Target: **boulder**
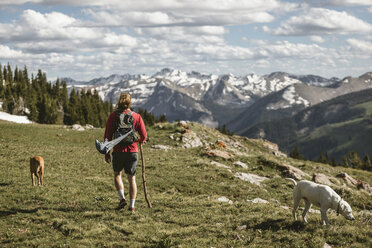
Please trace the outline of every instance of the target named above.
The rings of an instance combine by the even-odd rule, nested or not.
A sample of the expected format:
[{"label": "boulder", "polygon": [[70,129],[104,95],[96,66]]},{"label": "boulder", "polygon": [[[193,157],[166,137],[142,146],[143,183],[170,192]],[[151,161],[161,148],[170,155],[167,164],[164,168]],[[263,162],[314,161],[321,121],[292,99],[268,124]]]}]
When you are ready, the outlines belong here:
[{"label": "boulder", "polygon": [[234,161],[234,165],[238,166],[244,169],[248,169],[248,168],[247,164],[244,163],[240,161],[236,161],[235,163]]},{"label": "boulder", "polygon": [[222,141],[217,141],[216,144],[218,147],[223,148],[227,148],[226,144]]},{"label": "boulder", "polygon": [[189,127],[186,121],[181,120],[180,122],[179,120],[178,126],[182,127],[186,129],[189,129]]},{"label": "boulder", "polygon": [[171,149],[169,146],[157,144],[158,145],[152,145],[151,148],[155,149],[166,150]]},{"label": "boulder", "polygon": [[277,166],[279,167],[279,168],[282,172],[285,177],[288,177],[293,178],[297,180],[301,180],[303,177],[308,176],[310,176],[306,173],[305,173],[301,170],[293,166],[285,164],[281,164]]},{"label": "boulder", "polygon": [[347,174],[347,173],[342,172],[336,175],[336,177],[342,178],[348,185],[352,185],[356,186],[358,190],[362,189],[371,194],[372,194],[372,189],[370,185],[366,182],[363,181],[359,179],[356,179]]},{"label": "boulder", "polygon": [[211,164],[221,168],[230,169],[230,167],[221,163],[215,161],[211,161]]},{"label": "boulder", "polygon": [[261,185],[261,181],[262,182],[268,179],[269,178],[259,176],[254,174],[245,173],[241,172],[238,172],[233,175],[237,178],[242,179],[240,180],[246,181],[259,186]]},{"label": "boulder", "polygon": [[207,155],[213,157],[220,157],[227,160],[228,159],[232,158],[232,155],[225,151],[218,150],[214,149],[215,150],[209,150],[207,151]]},{"label": "boulder", "polygon": [[345,182],[349,185],[356,185],[358,184],[358,180],[357,180],[353,178],[349,175],[346,173],[342,172],[338,174],[335,176],[343,179],[344,179]]},{"label": "boulder", "polygon": [[277,144],[270,142],[266,140],[264,140],[264,142],[262,144],[263,146],[271,150],[278,151],[279,151],[279,148]]},{"label": "boulder", "polygon": [[270,203],[266,200],[259,198],[255,198],[252,200],[247,200],[247,202],[256,203],[254,204],[261,203],[266,204]]},{"label": "boulder", "polygon": [[325,185],[332,185],[332,183],[326,175],[319,173],[314,173],[312,179],[315,183],[317,183]]},{"label": "boulder", "polygon": [[89,124],[86,124],[85,129],[92,130],[94,129],[94,126]]},{"label": "boulder", "polygon": [[183,144],[184,142],[183,148],[190,148],[202,146],[203,144],[200,139],[196,134],[196,133],[190,130],[184,133],[183,132],[182,139]]},{"label": "boulder", "polygon": [[223,196],[221,197],[220,197],[217,199],[218,201],[227,203],[231,205],[232,204],[234,203],[231,201],[231,200],[224,196]]},{"label": "boulder", "polygon": [[327,243],[325,243],[322,248],[332,248],[332,246]]},{"label": "boulder", "polygon": [[372,194],[372,190],[371,186],[367,183],[361,180],[360,179],[357,185],[358,190],[362,189],[371,194]]},{"label": "boulder", "polygon": [[82,128],[82,126],[78,124],[74,124],[73,126],[72,124],[72,130],[80,131],[84,131],[85,130],[83,126]]}]

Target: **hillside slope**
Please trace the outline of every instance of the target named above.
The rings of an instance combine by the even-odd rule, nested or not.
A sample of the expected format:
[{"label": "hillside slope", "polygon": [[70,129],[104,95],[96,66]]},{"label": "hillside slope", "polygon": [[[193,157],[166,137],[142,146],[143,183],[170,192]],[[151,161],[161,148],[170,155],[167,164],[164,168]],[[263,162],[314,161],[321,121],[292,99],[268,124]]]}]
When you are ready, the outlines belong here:
[{"label": "hillside slope", "polygon": [[[288,158],[277,150],[275,144],[236,136],[226,136],[213,129],[194,123],[188,123],[188,128],[174,124],[162,124],[147,129],[151,141],[144,146],[147,184],[153,208],[149,210],[144,199],[140,167],[138,168],[137,183],[139,188],[135,214],[114,210],[119,200],[113,182],[112,166],[104,162],[104,157],[95,150],[94,139],[102,139],[104,129],[77,131],[59,126],[17,124],[0,121],[0,164],[2,172],[0,176],[0,243],[2,247],[50,246],[89,247],[272,247],[322,247],[325,243],[337,247],[368,247],[372,245],[371,236],[372,201],[370,194],[335,177],[341,170],[372,185],[372,173],[348,168],[332,167],[306,161],[299,161]],[[310,179],[314,173],[325,173],[332,182],[332,186],[353,208],[356,221],[350,222],[330,211],[328,215],[333,227],[329,228],[320,226],[320,213],[310,213],[306,226],[300,221],[292,221],[291,210],[293,185],[283,178],[288,176],[282,167],[287,165],[295,166],[303,172],[303,178]],[[32,187],[29,172],[29,156],[39,155],[44,157],[46,170],[44,187]],[[247,175],[253,175],[258,181],[250,183]]]},{"label": "hillside slope", "polygon": [[243,135],[254,138],[256,137],[264,138],[276,143],[285,151],[290,151],[297,146],[302,154],[309,159],[315,159],[319,157],[320,152],[328,152],[329,157],[334,157],[339,160],[350,151],[357,151],[362,157],[366,154],[372,154],[372,143],[370,138],[372,135],[372,89],[361,91],[341,96],[306,109],[296,114],[292,117],[259,124],[243,132]]}]

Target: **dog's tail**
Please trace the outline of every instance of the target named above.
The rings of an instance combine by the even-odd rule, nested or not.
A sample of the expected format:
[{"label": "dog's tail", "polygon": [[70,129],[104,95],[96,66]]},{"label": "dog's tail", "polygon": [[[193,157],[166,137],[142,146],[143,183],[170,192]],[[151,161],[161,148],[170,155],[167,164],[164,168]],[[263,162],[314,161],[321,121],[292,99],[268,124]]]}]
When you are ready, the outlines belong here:
[{"label": "dog's tail", "polygon": [[290,178],[284,178],[287,180],[291,181],[294,185],[295,187],[297,184],[297,183],[294,179]]}]

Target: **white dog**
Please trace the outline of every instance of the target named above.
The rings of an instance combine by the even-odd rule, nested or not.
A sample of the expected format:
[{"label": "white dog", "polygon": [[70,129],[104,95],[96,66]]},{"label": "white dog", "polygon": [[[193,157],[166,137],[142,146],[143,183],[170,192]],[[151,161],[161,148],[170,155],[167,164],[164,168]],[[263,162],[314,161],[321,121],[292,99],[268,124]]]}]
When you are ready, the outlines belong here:
[{"label": "white dog", "polygon": [[290,178],[285,178],[291,181],[295,186],[293,193],[293,209],[292,211],[294,219],[297,220],[296,211],[299,205],[300,200],[304,198],[305,204],[305,208],[302,214],[303,219],[306,224],[307,222],[306,215],[310,208],[312,204],[320,207],[321,217],[323,225],[329,225],[329,221],[326,212],[330,208],[336,211],[338,216],[340,212],[347,220],[353,220],[355,219],[352,213],[352,210],[349,204],[344,200],[332,189],[328,186],[315,183],[310,181],[304,180],[297,183],[294,179]]}]

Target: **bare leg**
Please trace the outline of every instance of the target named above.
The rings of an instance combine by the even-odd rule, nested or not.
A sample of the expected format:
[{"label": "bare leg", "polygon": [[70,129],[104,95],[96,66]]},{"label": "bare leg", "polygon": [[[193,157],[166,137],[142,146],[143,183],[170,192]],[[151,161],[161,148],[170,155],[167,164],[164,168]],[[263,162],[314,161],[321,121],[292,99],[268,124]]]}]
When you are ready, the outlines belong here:
[{"label": "bare leg", "polygon": [[121,176],[121,172],[114,172],[114,178],[115,186],[117,190],[124,190],[124,187]]},{"label": "bare leg", "polygon": [[130,199],[136,199],[137,191],[137,187],[136,180],[135,176],[129,175],[127,173],[127,176],[129,184],[129,189]]}]

